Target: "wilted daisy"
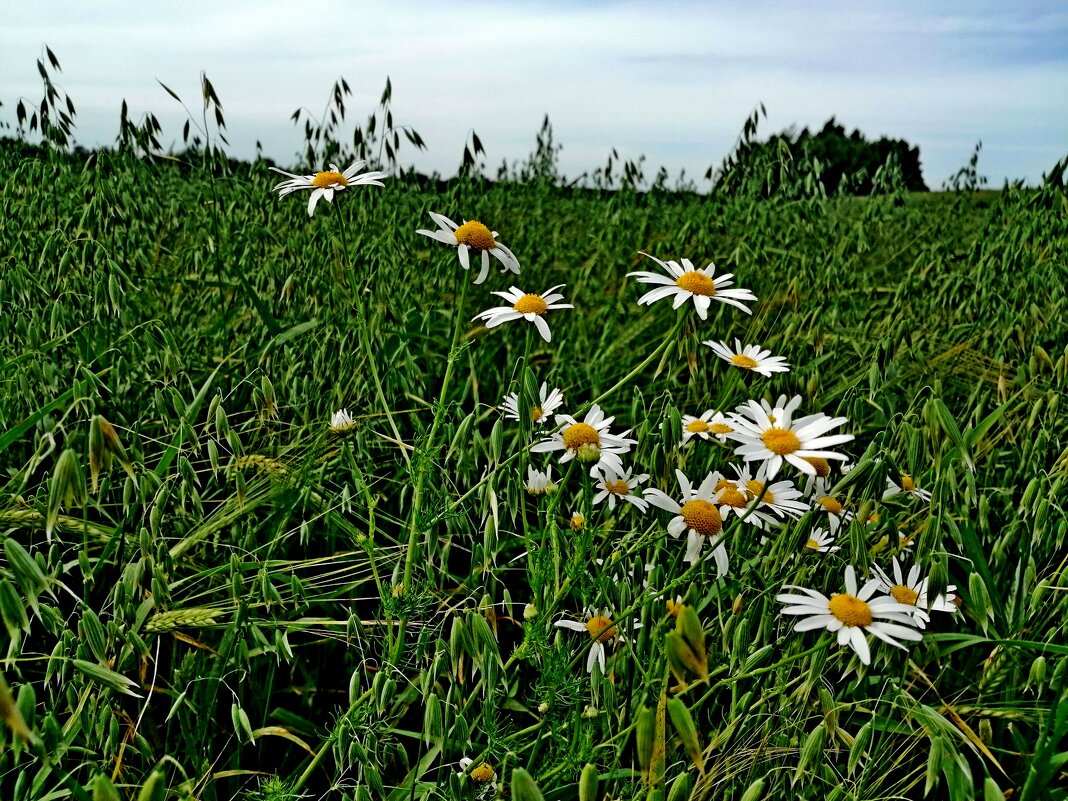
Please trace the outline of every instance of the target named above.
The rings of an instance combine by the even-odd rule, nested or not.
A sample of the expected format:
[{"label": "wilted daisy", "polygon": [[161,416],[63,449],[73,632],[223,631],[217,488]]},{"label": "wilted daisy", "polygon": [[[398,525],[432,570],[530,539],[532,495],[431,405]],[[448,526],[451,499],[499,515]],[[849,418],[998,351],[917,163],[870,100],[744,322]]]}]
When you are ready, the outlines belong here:
[{"label": "wilted daisy", "polygon": [[419,229],[417,233],[427,236],[445,244],[457,247],[459,260],[465,271],[470,269],[470,251],[474,250],[476,254],[481,254],[481,270],[473,283],[482,284],[488,276],[491,254],[502,264],[502,272],[520,273],[520,265],[513,253],[504,245],[497,241],[498,233],[476,220],[465,221],[462,225],[458,225],[445,216],[430,212],[430,216],[438,226],[438,230],[434,231]]},{"label": "wilted daisy", "polygon": [[510,302],[512,306],[503,306],[491,308],[476,315],[474,320],[483,319],[487,328],[492,328],[505,322],[521,319],[534,323],[539,333],[546,342],[551,341],[551,334],[544,317],[547,311],[574,308],[571,304],[558,303],[564,296],[554,291],[565,285],[557,285],[549,289],[542,295],[526,293],[514,286],[506,292],[496,291],[492,293]]},{"label": "wilted daisy", "polygon": [[481,762],[473,767],[474,762],[471,758],[465,757],[459,761],[459,775],[467,774],[474,783],[495,789],[497,785],[496,776],[494,769],[488,762]]},{"label": "wilted daisy", "polygon": [[732,365],[741,369],[754,372],[766,377],[771,377],[774,373],[789,372],[790,368],[784,357],[772,356],[770,350],[761,349],[758,345],[742,345],[739,339],[735,339],[735,346],[732,350],[726,343],[709,340],[701,343],[711,348],[715,354]]},{"label": "wilted daisy", "polygon": [[733,275],[729,273],[713,278],[716,269],[712,263],[701,269],[696,269],[689,259],[682,259],[682,264],[672,260],[664,262],[646,253],[641,253],[660,265],[669,275],[642,271],[629,273],[628,276],[635,276],[639,283],[660,285],[643,296],[638,301],[639,305],[647,305],[668,297],[673,297],[673,308],[677,309],[692,298],[699,317],[705,321],[712,300],[730,304],[751,315],[750,309],[741,301],[756,301],[757,297],[748,289],[731,288]]},{"label": "wilted daisy", "polygon": [[842,524],[848,524],[852,519],[854,515],[852,511],[846,509],[843,503],[835,497],[829,495],[825,495],[816,498],[814,502],[816,511],[826,514],[829,529],[832,533],[837,531]]},{"label": "wilted daisy", "polygon": [[768,463],[767,476],[774,479],[784,460],[808,475],[814,475],[817,469],[805,458],[818,457],[825,459],[847,459],[845,455],[824,449],[850,441],[855,437],[850,434],[826,435],[830,430],[847,422],[845,417],[832,418],[822,414],[808,416],[794,422],[791,416],[801,400],[799,396],[787,404],[773,409],[770,416],[757,401],[748,401],[748,415],[738,414],[733,418],[737,430],[728,436],[742,444],[734,452],[748,461],[760,460]]},{"label": "wilted daisy", "polygon": [[[531,408],[526,418],[528,422],[538,425],[544,425],[551,421],[553,414],[564,402],[563,392],[558,387],[548,391],[547,384],[543,382],[540,387],[537,405]],[[500,407],[504,413],[507,419],[521,420],[518,406],[519,402],[518,393],[511,393],[506,395]]]},{"label": "wilted daisy", "polygon": [[786,605],[781,614],[803,616],[796,624],[794,630],[800,632],[822,628],[837,635],[838,644],[851,646],[865,666],[870,664],[870,650],[865,634],[869,633],[894,646],[905,649],[900,640],[919,641],[923,636],[916,627],[913,608],[900,603],[889,596],[873,597],[879,586],[878,580],[870,580],[858,591],[855,570],[850,564],[845,571],[846,593],[833,593],[829,599],[818,591],[794,585],[786,585],[783,590],[796,590],[777,595],[776,600]]},{"label": "wilted daisy", "polygon": [[[592,672],[594,663],[599,664],[602,675],[606,673],[606,666],[605,643],[618,641],[625,642],[625,637],[619,633],[617,625],[611,618],[611,612],[607,610],[601,611],[593,609],[586,616],[585,622],[566,620],[557,621],[554,625],[561,628],[587,633],[592,640],[586,664],[587,671]],[[635,629],[641,627],[641,623],[635,619],[632,625]]]},{"label": "wilted daisy", "polygon": [[295,191],[306,189],[312,190],[308,204],[308,213],[311,217],[320,198],[324,198],[331,203],[335,193],[351,187],[364,185],[383,186],[380,180],[388,176],[385,172],[374,171],[358,174],[366,163],[361,160],[355,162],[342,173],[334,163],[329,165],[329,170],[308,175],[296,175],[273,166],[269,169],[287,176],[287,180],[278,183],[274,188],[283,197]]},{"label": "wilted daisy", "polygon": [[914,564],[906,575],[896,556],[892,561],[893,579],[877,565],[872,565],[874,578],[878,583],[878,589],[888,594],[901,604],[911,607],[919,628],[923,629],[930,618],[928,611],[956,612],[955,597],[953,593],[956,589],[955,585],[946,586],[946,594],[940,595],[931,600],[928,596],[928,586],[929,578],[922,576],[920,565]]},{"label": "wilted daisy", "polygon": [[564,451],[559,462],[565,463],[576,457],[582,462],[591,465],[591,476],[594,469],[609,469],[621,475],[624,471],[620,456],[627,453],[638,441],[628,438],[629,429],[618,435],[612,434],[609,429],[615,417],[605,417],[600,407],[594,404],[581,422],[569,415],[558,415],[564,423],[559,431],[553,433],[550,438],[537,443],[530,449],[534,452]]},{"label": "wilted daisy", "polygon": [[686,445],[695,436],[707,441],[713,435],[721,442],[725,441],[727,435],[734,431],[727,418],[723,413],[711,409],[706,411],[699,417],[688,415],[683,416],[681,421],[682,427],[682,445]]},{"label": "wilted daisy", "polygon": [[636,507],[642,514],[648,510],[648,502],[635,492],[641,484],[649,480],[649,474],[632,475],[632,471],[629,467],[620,474],[609,468],[602,469],[595,467],[591,472],[597,492],[591,501],[595,506],[606,500],[610,510],[614,510],[618,500],[625,501]]},{"label": "wilted daisy", "polygon": [[727,550],[722,542],[723,518],[717,506],[725,490],[715,490],[720,477],[718,473],[710,472],[698,487],[694,488],[687,477],[677,468],[675,472],[680,489],[680,500],[676,501],[661,491],[654,488],[645,490],[643,496],[649,503],[675,515],[666,528],[673,538],[687,532],[685,562],[692,564],[700,560],[706,539],[710,544],[719,576],[728,572]]},{"label": "wilted daisy", "polygon": [[355,425],[354,419],[346,409],[340,409],[331,416],[329,426],[331,433],[343,433],[352,429]]},{"label": "wilted daisy", "polygon": [[813,530],[804,546],[806,550],[821,553],[832,553],[840,550],[839,546],[833,544],[835,540],[834,535],[821,527],[818,527]]},{"label": "wilted daisy", "polygon": [[544,472],[537,470],[531,466],[528,466],[525,488],[528,493],[534,495],[544,495],[551,494],[556,491],[557,487],[551,480],[551,464]]},{"label": "wilted daisy", "polygon": [[907,494],[924,502],[929,502],[932,496],[931,492],[918,488],[915,481],[908,473],[900,473],[901,484],[899,485],[891,479],[887,479],[887,487],[882,496],[883,501],[902,493]]}]

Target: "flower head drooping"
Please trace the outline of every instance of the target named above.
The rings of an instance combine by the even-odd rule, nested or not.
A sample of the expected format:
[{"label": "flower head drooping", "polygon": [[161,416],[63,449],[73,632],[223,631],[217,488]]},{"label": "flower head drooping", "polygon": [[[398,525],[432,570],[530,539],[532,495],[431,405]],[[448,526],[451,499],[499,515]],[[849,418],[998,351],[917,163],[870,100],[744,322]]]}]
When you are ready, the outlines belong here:
[{"label": "flower head drooping", "polygon": [[765,377],[770,377],[776,373],[789,372],[790,368],[784,357],[772,356],[770,350],[761,349],[759,345],[742,345],[740,340],[735,339],[735,346],[733,350],[726,343],[708,340],[701,343],[711,348],[715,354],[733,366],[743,370],[757,373]]},{"label": "flower head drooping", "polygon": [[871,634],[894,646],[905,649],[902,640],[919,641],[923,636],[917,628],[912,607],[900,603],[890,596],[873,597],[878,589],[878,580],[870,580],[858,590],[854,567],[850,565],[845,570],[846,592],[832,594],[830,598],[815,590],[793,585],[786,585],[783,592],[775,598],[786,605],[781,614],[801,617],[793,630],[800,632],[822,628],[836,635],[839,646],[849,645],[856,653],[864,665],[869,665],[871,657],[866,634]]},{"label": "flower head drooping", "polygon": [[747,414],[736,414],[733,419],[738,431],[729,436],[742,445],[734,452],[748,461],[760,460],[767,463],[767,476],[773,479],[785,460],[807,475],[814,475],[817,469],[806,459],[814,457],[845,460],[846,456],[825,448],[851,441],[854,437],[850,434],[827,435],[830,430],[847,422],[845,417],[832,418],[822,414],[806,416],[795,421],[792,416],[800,402],[799,396],[785,405],[773,408],[771,415],[756,401],[748,401]]},{"label": "flower head drooping", "polygon": [[[590,650],[586,664],[587,671],[592,672],[594,664],[598,664],[603,676],[606,671],[606,663],[605,644],[618,641],[626,642],[625,638],[619,631],[618,625],[612,618],[610,610],[599,610],[595,608],[587,612],[585,622],[566,620],[557,621],[554,626],[588,634],[591,641]],[[642,624],[636,618],[632,624],[632,628],[640,628]]]},{"label": "flower head drooping", "polygon": [[646,489],[643,496],[649,503],[675,515],[669,523],[667,529],[674,538],[686,532],[687,538],[685,561],[692,564],[701,558],[705,542],[709,543],[719,576],[726,574],[729,568],[727,552],[722,540],[723,518],[717,506],[724,493],[724,489],[716,489],[720,474],[710,472],[698,487],[694,487],[682,471],[675,469],[676,477],[679,484],[680,496],[678,502],[656,488]]},{"label": "flower head drooping", "polygon": [[954,613],[957,609],[955,602],[955,585],[946,586],[946,593],[929,599],[928,586],[929,578],[923,576],[919,564],[914,564],[906,573],[895,555],[892,561],[893,579],[877,565],[873,565],[874,578],[878,583],[878,589],[886,593],[902,604],[912,607],[917,626],[923,630],[930,618],[929,612],[934,611]]},{"label": "flower head drooping", "polygon": [[616,436],[609,431],[615,417],[605,417],[600,407],[595,403],[587,413],[583,421],[579,421],[569,415],[558,415],[563,422],[562,428],[531,448],[532,452],[548,452],[562,450],[561,463],[565,463],[574,458],[590,466],[592,477],[594,469],[609,469],[620,475],[624,472],[621,456],[629,452],[632,446],[637,444],[636,440],[627,437],[629,429]]},{"label": "flower head drooping", "polygon": [[528,466],[525,488],[528,493],[535,496],[552,494],[556,491],[557,485],[551,481],[551,464],[544,472],[537,470],[531,466]]},{"label": "flower head drooping", "polygon": [[930,502],[932,496],[931,492],[918,487],[914,479],[908,473],[900,473],[900,485],[891,479],[887,478],[887,489],[883,492],[882,499],[885,500],[900,494],[904,493],[923,502]]},{"label": "flower head drooping", "polygon": [[270,169],[288,177],[274,187],[281,198],[297,190],[311,189],[308,206],[308,215],[312,216],[320,198],[324,198],[331,203],[335,193],[356,186],[384,186],[380,181],[388,176],[385,172],[373,171],[359,174],[365,163],[361,160],[355,162],[342,173],[334,163],[329,165],[329,170],[308,175],[296,175],[272,166]]},{"label": "flower head drooping", "polygon": [[682,259],[681,265],[675,261],[664,262],[646,253],[642,253],[662,267],[668,274],[640,271],[627,274],[636,277],[639,283],[659,285],[639,299],[639,305],[647,305],[668,297],[673,297],[673,308],[677,309],[691,298],[701,320],[707,319],[708,311],[713,300],[732,305],[750,315],[750,310],[742,301],[752,302],[758,299],[749,289],[731,288],[733,275],[729,273],[714,278],[715,266],[711,262],[706,268],[696,269],[689,259]]},{"label": "flower head drooping", "polygon": [[[564,400],[563,392],[556,387],[549,391],[547,384],[543,382],[540,387],[537,405],[527,411],[526,421],[534,425],[545,425],[551,422],[555,410],[563,404]],[[511,393],[506,395],[500,407],[506,418],[518,421],[522,419],[520,414],[518,393]]]},{"label": "flower head drooping", "polygon": [[473,283],[482,284],[487,277],[490,265],[490,255],[494,256],[502,265],[502,272],[520,273],[520,265],[513,253],[504,245],[497,240],[498,234],[477,220],[466,221],[459,226],[450,219],[442,215],[430,212],[431,219],[438,225],[438,230],[434,231],[420,229],[416,232],[457,248],[459,261],[465,270],[470,269],[470,250],[481,255],[481,270]]},{"label": "flower head drooping", "polygon": [[721,442],[725,441],[728,435],[734,431],[734,427],[723,413],[710,409],[704,412],[698,417],[686,415],[681,418],[682,430],[682,446],[687,445],[695,436],[707,441],[710,437],[714,437]]},{"label": "flower head drooping", "polygon": [[804,547],[806,551],[821,553],[832,553],[837,551],[841,548],[834,544],[834,535],[822,528],[816,527],[811,533]]},{"label": "flower head drooping", "polygon": [[597,491],[592,500],[594,506],[606,501],[610,510],[614,510],[617,501],[624,501],[634,506],[640,512],[645,513],[648,509],[649,503],[635,492],[641,484],[649,480],[649,474],[632,475],[630,467],[621,473],[617,473],[610,468],[599,468],[595,466],[591,471]]},{"label": "flower head drooping", "polygon": [[507,292],[497,291],[492,293],[508,301],[512,305],[491,308],[476,315],[474,320],[485,320],[486,328],[492,328],[508,321],[523,319],[534,324],[542,338],[547,342],[551,341],[551,333],[544,316],[549,310],[570,309],[574,305],[557,302],[563,299],[563,295],[555,292],[565,285],[557,285],[549,289],[542,295],[526,293],[513,285]]},{"label": "flower head drooping", "polygon": [[350,431],[355,425],[354,419],[346,409],[341,409],[332,414],[329,424],[330,433],[340,434]]}]

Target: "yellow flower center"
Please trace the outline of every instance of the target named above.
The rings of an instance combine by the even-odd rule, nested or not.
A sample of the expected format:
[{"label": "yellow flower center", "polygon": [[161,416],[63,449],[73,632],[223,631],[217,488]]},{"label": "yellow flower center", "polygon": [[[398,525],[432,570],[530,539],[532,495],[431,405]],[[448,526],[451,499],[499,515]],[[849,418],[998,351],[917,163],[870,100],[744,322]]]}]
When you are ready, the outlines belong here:
[{"label": "yellow flower center", "polygon": [[815,468],[817,477],[826,478],[830,472],[830,468],[828,460],[820,457],[801,457],[807,462]]},{"label": "yellow flower center", "polygon": [[890,594],[898,603],[915,606],[918,599],[918,593],[907,586],[899,584],[894,586],[890,589]]},{"label": "yellow flower center", "polygon": [[854,595],[846,594],[833,594],[829,601],[829,610],[831,614],[845,625],[853,627],[865,627],[871,625],[873,618],[870,606],[864,601]]},{"label": "yellow flower center", "polygon": [[872,512],[867,521],[868,523],[873,525],[878,523],[881,518],[880,514],[877,512]]},{"label": "yellow flower center", "polygon": [[604,485],[605,490],[612,494],[622,496],[628,496],[630,493],[630,489],[626,480],[622,479],[617,479],[612,481],[606,481]]},{"label": "yellow flower center", "polygon": [[757,365],[756,360],[742,354],[735,354],[731,356],[731,363],[743,369],[754,369]]},{"label": "yellow flower center", "polygon": [[617,636],[617,631],[614,623],[609,617],[602,615],[596,615],[586,622],[586,628],[592,639],[604,644]]},{"label": "yellow flower center", "polygon": [[513,304],[513,309],[520,314],[528,314],[543,315],[547,310],[547,305],[544,299],[540,295],[527,293]]},{"label": "yellow flower center", "polygon": [[818,551],[821,545],[817,540],[813,538],[809,538],[807,542],[805,547],[812,550]]},{"label": "yellow flower center", "polygon": [[583,422],[579,422],[568,427],[563,431],[562,436],[565,447],[569,450],[577,450],[584,445],[600,446],[600,441],[599,434],[593,426]]},{"label": "yellow flower center", "polygon": [[714,423],[707,426],[708,430],[713,433],[721,435],[731,433],[735,430],[732,427],[724,423]]},{"label": "yellow flower center", "polygon": [[760,497],[762,491],[764,492],[762,504],[775,504],[775,494],[769,490],[765,491],[765,486],[763,482],[754,479],[747,481],[746,485],[748,490],[754,497]]},{"label": "yellow flower center", "polygon": [[324,171],[316,174],[312,180],[312,185],[317,188],[328,188],[336,186],[348,186],[348,181],[342,174],[336,171]]},{"label": "yellow flower center", "polygon": [[677,618],[683,607],[683,604],[672,599],[666,599],[666,608],[669,615],[674,618]]},{"label": "yellow flower center", "polygon": [[716,293],[715,285],[713,279],[699,271],[690,271],[685,273],[680,277],[676,279],[677,286],[696,295],[709,296],[714,296]]},{"label": "yellow flower center", "polygon": [[844,510],[844,506],[836,499],[830,496],[823,496],[816,501],[827,512],[832,515],[840,515]]},{"label": "yellow flower center", "polygon": [[800,448],[800,442],[797,436],[790,430],[773,427],[764,431],[761,435],[761,439],[766,447],[773,453],[780,456],[786,455],[792,453]]},{"label": "yellow flower center", "polygon": [[472,220],[465,223],[458,228],[453,233],[458,243],[479,250],[491,250],[496,247],[496,242],[489,228],[477,220]]},{"label": "yellow flower center", "polygon": [[747,504],[746,498],[740,490],[735,482],[724,479],[720,479],[715,488],[717,492],[723,489],[723,493],[719,499],[718,503],[730,506],[736,508],[744,508]]},{"label": "yellow flower center", "polygon": [[701,419],[695,419],[687,424],[686,427],[687,432],[696,434],[697,433],[701,433],[708,432],[710,428],[709,424],[705,421]]},{"label": "yellow flower center", "polygon": [[907,493],[915,492],[916,486],[915,482],[911,476],[905,473],[901,473],[901,481],[902,489]]},{"label": "yellow flower center", "polygon": [[473,781],[479,784],[489,784],[495,779],[495,773],[492,767],[487,763],[482,763],[470,771],[470,776]]},{"label": "yellow flower center", "polygon": [[716,506],[706,500],[696,499],[687,502],[681,508],[680,513],[688,527],[705,537],[712,537],[718,535],[722,529],[722,518]]},{"label": "yellow flower center", "polygon": [[586,520],[582,514],[578,513],[574,513],[571,518],[569,525],[571,530],[575,532],[581,531],[584,529]]},{"label": "yellow flower center", "polygon": [[541,421],[544,416],[544,412],[542,408],[538,407],[534,407],[531,411],[530,416],[532,422],[536,423]]}]

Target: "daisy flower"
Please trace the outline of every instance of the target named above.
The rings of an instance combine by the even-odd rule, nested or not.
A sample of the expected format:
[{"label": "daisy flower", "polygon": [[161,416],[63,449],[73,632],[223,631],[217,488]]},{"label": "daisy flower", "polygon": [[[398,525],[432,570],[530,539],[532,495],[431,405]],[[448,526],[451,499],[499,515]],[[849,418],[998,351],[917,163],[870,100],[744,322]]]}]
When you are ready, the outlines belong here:
[{"label": "daisy flower", "polygon": [[893,579],[877,565],[873,565],[874,578],[878,583],[878,589],[886,593],[899,603],[912,607],[917,626],[923,630],[930,618],[928,611],[956,612],[954,589],[955,585],[946,586],[946,594],[937,596],[933,600],[928,597],[928,578],[921,575],[921,567],[915,563],[906,575],[896,556],[892,561]]},{"label": "daisy flower", "polygon": [[496,776],[495,772],[491,764],[487,762],[481,762],[473,768],[470,767],[475,763],[471,758],[465,757],[459,761],[459,770],[458,775],[462,775],[467,774],[473,782],[479,785],[488,786],[492,789],[496,789],[497,785]]},{"label": "daisy flower", "polygon": [[786,479],[769,484],[766,467],[762,465],[758,470],[756,476],[752,477],[747,465],[734,467],[738,485],[745,488],[749,502],[759,499],[759,504],[750,516],[754,518],[754,525],[761,527],[761,523],[771,526],[781,524],[781,520],[772,518],[765,512],[769,511],[781,518],[798,518],[810,509],[802,495],[792,481]]},{"label": "daisy flower", "polygon": [[879,586],[878,580],[869,580],[858,590],[854,567],[850,564],[845,571],[846,592],[832,594],[830,598],[817,591],[794,585],[786,585],[783,589],[797,592],[785,592],[776,596],[777,601],[786,604],[781,614],[802,616],[793,629],[800,632],[821,628],[836,634],[839,646],[850,645],[864,665],[869,665],[871,657],[866,634],[871,634],[894,646],[905,649],[902,640],[919,641],[922,637],[913,617],[914,608],[900,603],[889,596],[873,597]]},{"label": "daisy flower", "polygon": [[476,254],[481,253],[481,270],[473,283],[480,284],[486,280],[490,266],[490,255],[494,256],[502,265],[502,272],[520,273],[520,265],[514,254],[503,244],[497,241],[498,233],[477,220],[466,221],[459,226],[450,219],[442,215],[430,212],[430,216],[437,225],[439,230],[434,231],[419,229],[417,233],[434,239],[445,244],[457,247],[459,261],[465,270],[470,270],[470,251],[474,250]]},{"label": "daisy flower", "polygon": [[901,484],[899,485],[891,479],[887,479],[887,487],[882,496],[883,501],[902,493],[907,494],[924,502],[930,502],[932,495],[931,491],[920,489],[916,484],[915,480],[907,473],[900,473]]},{"label": "daisy flower", "polygon": [[491,328],[512,320],[524,319],[535,324],[539,333],[546,342],[551,341],[551,334],[544,317],[548,310],[571,309],[574,305],[557,302],[563,299],[563,295],[555,292],[565,285],[557,285],[547,290],[544,295],[525,293],[514,285],[506,292],[496,291],[492,293],[508,301],[513,305],[491,308],[476,315],[474,320],[484,319],[486,328]]},{"label": "daisy flower", "polygon": [[329,428],[332,433],[343,433],[352,429],[355,425],[354,419],[346,409],[341,409],[332,414],[329,424]]},{"label": "daisy flower", "polygon": [[681,470],[676,469],[675,473],[680,489],[680,501],[676,501],[661,491],[654,488],[646,489],[643,496],[649,503],[675,515],[666,528],[673,538],[687,532],[685,562],[693,564],[701,558],[705,540],[709,542],[717,568],[717,576],[727,573],[729,565],[726,549],[722,542],[723,518],[717,506],[725,490],[715,490],[719,473],[710,472],[698,487],[694,488]]},{"label": "daisy flower", "polygon": [[557,490],[556,484],[551,481],[551,465],[543,472],[535,469],[531,466],[528,466],[525,488],[528,493],[535,496],[552,494]]},{"label": "daisy flower", "polygon": [[847,526],[854,516],[853,512],[846,509],[844,505],[837,499],[829,495],[824,495],[815,499],[815,508],[819,511],[826,513],[829,527],[832,533],[837,532],[841,525],[846,524]]},{"label": "daisy flower", "polygon": [[312,189],[308,205],[308,213],[311,217],[320,198],[324,198],[331,203],[335,193],[353,186],[367,185],[372,186],[383,186],[381,179],[388,177],[385,172],[374,171],[358,174],[366,163],[361,160],[355,162],[342,173],[334,163],[329,165],[329,170],[308,175],[296,175],[273,166],[269,169],[288,177],[273,188],[282,197],[299,190]]},{"label": "daisy flower", "polygon": [[727,418],[723,413],[711,409],[706,411],[699,417],[688,415],[682,416],[682,441],[681,445],[685,446],[695,436],[707,441],[710,436],[714,436],[721,442],[725,441],[727,435],[734,431]]},{"label": "daisy flower", "polygon": [[[564,403],[564,397],[562,391],[556,387],[549,391],[546,383],[542,382],[539,391],[538,404],[529,410],[528,421],[536,425],[544,425],[551,421],[554,411]],[[521,420],[518,406],[519,402],[518,393],[511,393],[506,395],[500,407],[507,419]]]},{"label": "daisy flower", "polygon": [[832,553],[840,550],[839,546],[834,545],[834,535],[821,527],[817,527],[811,532],[810,536],[804,546],[806,550],[821,553]]},{"label": "daisy flower", "polygon": [[628,468],[620,473],[608,468],[603,469],[596,467],[590,472],[598,491],[592,500],[594,506],[607,501],[610,510],[614,510],[618,500],[627,502],[637,508],[639,512],[644,513],[648,510],[649,503],[634,492],[649,479],[649,474],[632,475],[632,469]]},{"label": "daisy flower", "polygon": [[[606,665],[605,644],[614,641],[626,642],[625,638],[619,633],[617,625],[612,619],[610,610],[601,611],[593,609],[587,614],[585,622],[566,620],[557,621],[554,626],[570,630],[587,633],[592,640],[586,664],[587,671],[592,673],[594,664],[599,664],[602,675],[606,674]],[[632,624],[634,628],[641,628],[641,623],[636,620]]]},{"label": "daisy flower", "polygon": [[561,465],[577,457],[580,461],[591,465],[591,476],[594,469],[609,469],[621,476],[624,472],[621,456],[629,452],[638,441],[627,437],[629,429],[618,435],[612,434],[609,429],[615,417],[605,417],[600,407],[594,404],[581,422],[569,415],[558,415],[564,424],[559,431],[552,433],[549,438],[536,444],[531,448],[532,452],[549,452],[562,450]]},{"label": "daisy flower", "polygon": [[735,346],[733,350],[724,342],[709,340],[701,343],[711,348],[715,354],[732,365],[741,369],[755,372],[765,377],[771,377],[774,373],[789,372],[790,368],[784,357],[772,356],[770,350],[761,349],[758,345],[742,345],[739,339],[735,339]]},{"label": "daisy flower", "polygon": [[760,460],[768,463],[767,476],[773,479],[785,460],[806,474],[813,475],[817,469],[805,458],[844,459],[848,457],[825,448],[851,441],[855,437],[850,434],[827,435],[830,430],[847,422],[845,417],[828,417],[822,414],[808,416],[793,422],[792,414],[800,402],[800,395],[784,406],[774,408],[770,416],[758,402],[750,400],[748,406],[749,416],[738,414],[734,419],[737,430],[728,436],[742,444],[734,452],[748,461]]},{"label": "daisy flower", "polygon": [[582,513],[575,511],[571,516],[569,520],[569,527],[572,531],[577,533],[583,531],[586,525],[586,518]]},{"label": "daisy flower", "polygon": [[689,259],[682,259],[682,265],[675,261],[664,262],[646,253],[641,253],[660,265],[669,275],[640,271],[627,274],[636,277],[639,283],[659,285],[639,299],[639,305],[648,305],[667,297],[673,297],[673,308],[677,309],[691,298],[700,318],[705,321],[712,300],[730,304],[751,315],[750,310],[742,301],[756,302],[757,298],[749,289],[731,288],[733,275],[729,273],[713,278],[715,267],[712,263],[698,271]]}]

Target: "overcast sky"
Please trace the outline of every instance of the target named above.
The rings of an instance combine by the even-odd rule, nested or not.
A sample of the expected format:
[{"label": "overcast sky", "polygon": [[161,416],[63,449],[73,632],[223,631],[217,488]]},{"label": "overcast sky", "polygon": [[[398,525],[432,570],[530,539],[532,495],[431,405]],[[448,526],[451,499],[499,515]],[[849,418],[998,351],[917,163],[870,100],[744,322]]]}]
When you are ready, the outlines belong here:
[{"label": "overcast sky", "polygon": [[355,95],[349,107],[362,117],[376,104],[387,75],[393,80],[395,123],[413,125],[427,142],[427,152],[402,154],[402,161],[449,175],[457,169],[468,132],[474,128],[486,148],[489,168],[530,154],[543,116],[548,112],[562,150],[561,170],[571,177],[602,164],[613,146],[626,158],[646,154],[651,175],[659,165],[697,177],[729,151],[746,117],[760,101],[767,107],[766,135],[791,125],[818,127],[833,114],[849,129],[906,139],[920,146],[926,182],[934,189],[966,162],[977,139],[984,143],[979,168],[997,186],[1007,178],[1034,182],[1068,151],[1068,3],[904,0],[897,2],[677,2],[669,0],[638,2],[374,2],[246,0],[183,0],[176,3],[0,0],[0,118],[11,122],[20,95],[36,102],[42,93],[35,63],[47,42],[64,67],[59,81],[78,107],[76,140],[88,146],[114,142],[123,97],[135,115],[152,110],[164,125],[164,145],[179,144],[184,113],[155,81],[165,82],[195,108],[200,70],[205,70],[223,102],[234,156],[251,156],[258,139],[267,155],[292,164],[303,139],[288,117],[300,105],[321,111],[335,78],[345,76]]}]

